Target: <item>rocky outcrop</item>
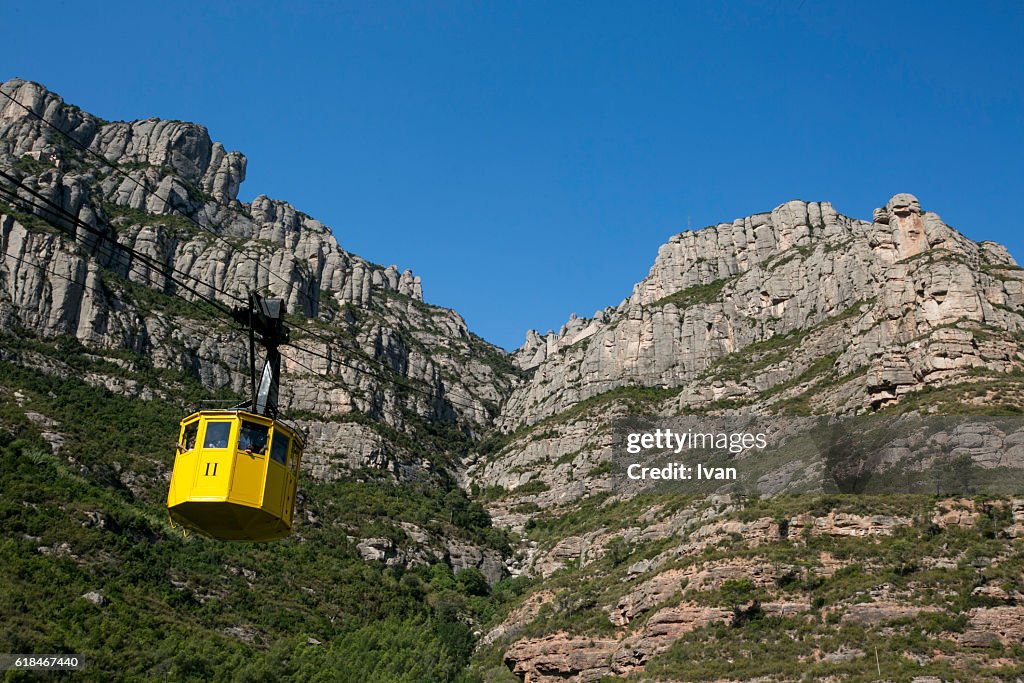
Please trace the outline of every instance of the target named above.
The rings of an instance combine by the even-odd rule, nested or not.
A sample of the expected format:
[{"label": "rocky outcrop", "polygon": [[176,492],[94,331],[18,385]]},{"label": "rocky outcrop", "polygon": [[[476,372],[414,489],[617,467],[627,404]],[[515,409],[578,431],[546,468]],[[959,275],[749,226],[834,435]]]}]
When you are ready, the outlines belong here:
[{"label": "rocky outcrop", "polygon": [[[182,386],[140,374],[142,366],[185,373],[211,391],[248,392],[248,339],[224,316],[191,302],[209,298],[229,307],[245,301],[251,291],[282,298],[291,317],[291,344],[283,348],[281,408],[298,421],[308,438],[303,462],[312,478],[330,483],[364,468],[399,481],[432,480],[447,487],[455,476],[461,444],[488,429],[518,375],[504,352],[473,335],[457,312],[423,303],[423,281],[409,269],[374,264],[341,248],[330,228],[286,202],[261,195],[250,202],[238,201],[239,188],[245,177],[246,157],[214,141],[203,125],[160,119],[109,123],[80,110],[38,84],[16,79],[0,84],[0,118],[0,168],[23,185],[16,200],[0,199],[0,335],[33,338],[55,346],[77,341],[97,368],[87,372],[21,348],[2,349],[4,360],[58,376],[80,375],[83,380],[128,396],[181,403]],[[505,574],[502,554],[476,545],[453,528],[450,536],[400,528],[389,519],[394,534],[352,539],[364,560],[407,566],[447,561],[455,571],[474,567],[493,583]],[[132,492],[162,485],[163,455],[156,475],[122,471],[120,479]],[[304,509],[309,524],[320,523],[316,511]],[[47,429],[57,450],[64,436]]]},{"label": "rocky outcrop", "polygon": [[502,622],[482,636],[480,646],[487,646],[517,632],[538,616],[542,607],[553,602],[556,596],[552,591],[543,590],[530,595],[518,606],[509,613]]},{"label": "rocky outcrop", "polygon": [[581,683],[598,681],[612,672],[608,660],[618,642],[615,638],[596,638],[585,636],[573,636],[563,633],[557,633],[539,639],[518,642],[505,653],[505,662],[513,673],[519,676],[522,683],[546,683],[571,679]]},{"label": "rocky outcrop", "polygon": [[[157,120],[107,123],[64,104],[60,97],[36,84],[15,79],[0,86],[16,103],[4,99],[0,111],[0,150],[8,166],[24,156],[50,149],[63,160],[58,168],[27,176],[24,183],[44,189],[55,182],[64,186],[60,193],[45,191],[52,198],[66,198],[65,208],[92,226],[104,211],[94,205],[104,201],[114,206],[114,215],[103,217],[123,225],[119,241],[174,267],[185,276],[195,275],[201,290],[210,293],[220,289],[235,295],[251,288],[270,291],[284,298],[290,310],[317,315],[322,291],[343,302],[367,306],[374,292],[389,291],[422,300],[422,282],[408,270],[400,274],[396,267],[381,268],[342,250],[324,225],[283,202],[260,195],[249,205],[237,201],[237,191],[245,176],[245,157],[212,141],[205,127],[197,124]],[[184,216],[224,237],[202,236],[184,220],[162,222],[153,217],[137,224],[138,214],[124,215],[121,207],[159,216]],[[69,132],[84,151],[58,134],[55,129]],[[168,224],[186,228],[187,236],[168,229]],[[119,165],[113,172],[102,160]],[[247,244],[232,244],[229,236]]]},{"label": "rocky outcrop", "polygon": [[[802,375],[816,358],[836,355],[833,365],[838,376],[867,372],[867,382],[850,395],[837,395],[829,409],[854,412],[896,400],[930,383],[942,382],[982,368],[1000,374],[1021,366],[1021,352],[1013,335],[1024,328],[1024,275],[1003,248],[972,242],[944,224],[936,214],[922,211],[916,197],[899,193],[876,213],[877,222],[869,223],[840,215],[827,203],[791,201],[765,213],[675,236],[662,246],[648,276],[634,287],[631,298],[588,319],[572,317],[559,332],[541,336],[532,330],[515,358],[521,367],[534,370],[532,380],[515,391],[503,411],[501,424],[509,429],[535,423],[585,399],[628,385],[679,388],[691,410],[727,397],[751,397]],[[744,377],[739,381],[715,363],[728,356],[739,357],[757,343],[799,334],[792,352],[760,377]]]},{"label": "rocky outcrop", "polygon": [[969,628],[959,636],[959,642],[970,647],[987,647],[995,643],[1000,643],[1004,645],[1018,645],[1024,641],[1024,606],[1002,606],[989,608],[979,608],[971,610],[968,616],[969,620]]},{"label": "rocky outcrop", "polygon": [[502,554],[492,549],[482,549],[470,543],[453,538],[447,538],[408,522],[401,522],[395,535],[401,539],[389,537],[349,538],[362,558],[368,562],[376,562],[389,566],[413,567],[430,565],[443,562],[449,565],[455,574],[467,569],[477,569],[492,586],[506,576]]},{"label": "rocky outcrop", "polygon": [[[953,642],[967,654],[976,648],[1013,647],[1021,641],[1021,608],[1010,565],[1019,566],[1019,546],[1006,546],[998,557],[976,557],[970,562],[980,573],[989,568],[1002,578],[974,587],[972,578],[950,581],[948,572],[962,567],[965,556],[956,546],[916,547],[913,552],[899,551],[950,529],[950,539],[966,539],[977,533],[977,515],[995,512],[1003,524],[997,532],[1002,540],[1013,535],[1009,513],[1017,508],[1014,500],[993,500],[981,503],[965,499],[941,499],[922,509],[918,521],[901,514],[867,515],[845,510],[745,519],[740,501],[720,497],[669,513],[656,507],[637,518],[639,526],[610,532],[599,530],[563,540],[593,548],[607,546],[609,538],[627,539],[631,547],[650,541],[662,549],[658,555],[616,567],[588,571],[586,562],[574,564],[589,599],[614,628],[591,631],[592,626],[537,635],[535,619],[548,619],[573,605],[573,580],[562,575],[560,595],[549,590],[531,595],[485,640],[507,642],[503,661],[523,682],[591,681],[645,671],[651,661],[696,630],[714,626],[700,636],[702,642],[760,637],[761,630],[744,631],[745,619],[781,620],[786,629],[806,631],[801,637],[817,644],[807,657],[816,661],[844,663],[864,655],[834,647],[835,628],[883,634],[910,633],[933,641],[916,652],[946,651]],[[925,631],[927,624],[956,623],[960,601],[956,592],[965,589],[972,600],[988,600],[998,606],[970,609],[965,624],[955,630]],[[830,537],[844,550],[842,559],[811,549],[822,544],[813,537]],[[740,587],[759,599],[727,597]],[[890,579],[901,574],[913,575],[908,584],[898,585]],[[809,595],[824,584],[828,601]],[[549,557],[566,543],[556,542]],[[594,624],[593,616],[580,623]]]},{"label": "rocky outcrop", "polygon": [[[45,337],[70,335],[92,348],[127,349],[153,357],[158,366],[189,367],[210,387],[244,388],[245,342],[222,321],[207,321],[204,333],[194,333],[187,310],[176,316],[140,308],[129,291],[134,284],[194,300],[194,293],[171,282],[168,273],[197,293],[232,305],[251,289],[284,298],[287,309],[316,320],[337,342],[330,345],[299,332],[284,365],[290,376],[281,400],[289,409],[335,417],[358,411],[402,429],[407,411],[430,418],[464,420],[478,431],[487,425],[514,381],[498,350],[472,336],[455,312],[422,304],[422,281],[409,270],[374,265],[341,249],[328,227],[284,202],[261,195],[247,205],[236,198],[245,174],[246,158],[212,141],[205,126],[177,121],[104,122],[70,105],[38,84],[14,79],[0,86],[15,101],[0,100],[0,165],[67,212],[0,205],[0,307],[8,327],[18,325]],[[373,464],[361,441],[367,436],[322,423],[310,426],[315,433],[333,432],[330,450],[347,453],[348,464]],[[386,376],[389,371],[418,387],[419,391],[400,392]],[[318,438],[311,455],[321,461],[328,456],[327,441]],[[117,248],[115,242],[149,257],[144,262]],[[329,386],[304,367],[332,378]],[[72,215],[101,236],[75,225]],[[56,131],[68,131],[73,143]],[[23,190],[25,200],[39,201]]]},{"label": "rocky outcrop", "polygon": [[488,549],[481,549],[474,545],[452,540],[448,540],[445,545],[446,557],[442,558],[448,563],[456,574],[460,571],[471,568],[479,570],[491,585],[505,577],[505,566],[501,554],[496,551]]},{"label": "rocky outcrop", "polygon": [[692,604],[682,604],[656,612],[647,622],[642,631],[625,639],[576,636],[565,633],[557,633],[542,637],[517,641],[505,653],[505,665],[525,683],[550,683],[569,680],[578,683],[597,681],[612,675],[625,675],[636,670],[642,670],[645,663],[653,656],[665,650],[678,638],[694,630],[716,622],[727,621],[732,618],[732,611]]},{"label": "rocky outcrop", "polygon": [[[1024,272],[1001,245],[967,240],[909,194],[897,194],[876,211],[872,222],[848,218],[826,203],[790,201],[768,212],[674,236],[661,247],[649,273],[623,302],[586,318],[572,316],[560,331],[543,335],[532,330],[513,358],[529,375],[504,405],[497,425],[512,437],[500,450],[469,460],[465,480],[506,493],[488,504],[496,518],[518,530],[525,528],[532,513],[611,491],[632,496],[631,484],[611,476],[621,456],[614,425],[632,416],[821,414],[851,416],[911,409],[940,415],[983,410],[987,405],[1008,414],[1023,400]],[[1018,435],[1013,431],[988,435],[975,444],[970,433],[948,433],[950,451],[967,455],[979,469],[1024,466]],[[770,470],[752,484],[762,496],[824,480],[822,470],[805,461]],[[887,450],[883,464],[889,469],[907,465],[907,447]]]},{"label": "rocky outcrop", "polygon": [[847,606],[841,617],[841,622],[855,624],[863,626],[880,624],[901,619],[915,618],[923,612],[937,612],[937,608],[926,608],[906,605],[890,602],[872,602]]}]

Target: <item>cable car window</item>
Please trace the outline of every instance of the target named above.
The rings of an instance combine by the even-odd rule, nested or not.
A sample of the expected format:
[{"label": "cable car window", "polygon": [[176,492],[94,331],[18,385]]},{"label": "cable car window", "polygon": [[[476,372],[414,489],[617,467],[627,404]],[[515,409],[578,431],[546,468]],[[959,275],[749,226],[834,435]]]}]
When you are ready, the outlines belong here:
[{"label": "cable car window", "polygon": [[228,442],[230,436],[231,422],[208,422],[206,428],[204,442],[204,448],[216,449],[227,448]]},{"label": "cable car window", "polygon": [[265,455],[267,446],[269,429],[268,426],[243,420],[239,436],[238,450],[245,451],[260,455]]},{"label": "cable car window", "polygon": [[197,421],[185,426],[184,430],[182,444],[184,451],[189,451],[195,448],[198,432],[199,423]]},{"label": "cable car window", "polygon": [[271,447],[271,458],[275,461],[282,465],[286,464],[288,451],[290,440],[285,434],[276,431],[275,433]]}]

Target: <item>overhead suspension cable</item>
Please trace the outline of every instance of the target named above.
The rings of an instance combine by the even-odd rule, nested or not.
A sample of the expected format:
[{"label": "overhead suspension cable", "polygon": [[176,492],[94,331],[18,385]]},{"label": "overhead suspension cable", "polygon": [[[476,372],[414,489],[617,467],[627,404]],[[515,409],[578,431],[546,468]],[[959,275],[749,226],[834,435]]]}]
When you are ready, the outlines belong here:
[{"label": "overhead suspension cable", "polygon": [[[216,293],[240,303],[246,303],[243,299],[226,291],[219,290],[192,274],[180,270],[172,265],[158,261],[154,258],[118,241],[105,232],[84,222],[80,218],[38,191],[22,183],[18,178],[0,170],[0,177],[4,178],[16,188],[28,193],[45,204],[47,208],[41,207],[0,184],[0,189],[7,189],[8,194],[12,194],[20,200],[29,204],[41,211],[60,214],[76,225],[97,236],[109,244],[108,255],[113,258],[113,247],[129,254],[145,262],[152,267],[160,269],[164,275],[166,270],[177,273],[207,287]],[[105,227],[113,229],[108,220]]]},{"label": "overhead suspension cable", "polygon": [[[221,303],[202,294],[189,285],[177,279],[167,271],[168,269],[199,282],[195,276],[176,269],[115,240],[108,234],[92,226],[43,195],[19,182],[16,178],[0,170],[0,175],[18,188],[28,192],[45,204],[46,208],[23,197],[5,186],[0,185],[0,196],[6,195],[37,210],[55,213],[110,245],[111,249],[115,247],[135,257],[141,262],[155,269],[176,285],[189,292],[230,319],[232,311]],[[388,377],[350,363],[340,358],[335,358],[292,342],[294,348],[331,363],[335,363],[354,371],[423,395],[433,400],[439,399],[452,405],[473,411],[479,410],[479,406],[458,401],[449,396],[441,396],[436,393],[399,379],[404,377],[396,372],[394,377]],[[336,342],[302,325],[290,323],[293,327],[309,333],[313,337],[325,343],[328,348],[340,348],[347,352],[361,352],[361,350],[335,346]],[[303,363],[289,359],[314,374],[329,379],[327,375],[318,372]],[[213,290],[237,301],[242,300],[222,290]],[[175,294],[169,294],[194,306],[195,302]],[[108,251],[112,258],[114,252]]]},{"label": "overhead suspension cable", "polygon": [[[144,177],[140,180],[98,152],[83,143],[70,134],[55,125],[29,107],[8,94],[0,90],[0,94],[70,142],[84,153],[94,158],[107,167],[157,199],[162,201],[166,212],[170,215],[174,215],[170,205],[170,191],[164,198],[157,194],[155,190],[150,187]],[[225,237],[215,230],[203,224],[192,216],[184,212],[179,214],[198,228],[210,234],[223,243],[230,252],[239,254],[243,257],[255,263],[260,263],[257,259],[246,252],[238,250]],[[316,310],[318,302],[313,301],[312,297],[301,288],[297,288],[298,293],[304,296],[311,309]],[[268,269],[268,274],[290,288],[293,282]]]},{"label": "overhead suspension cable", "polygon": [[[140,180],[98,152],[83,143],[66,131],[55,125],[29,107],[8,94],[0,90],[1,95],[71,143],[83,152],[153,196],[163,202],[165,211],[170,215],[174,215],[170,205],[170,192],[163,198],[147,184],[144,178]],[[239,250],[218,232],[185,213],[177,214],[184,218],[201,230],[210,234],[223,243],[230,253],[238,254],[258,265],[259,261],[249,253]],[[332,340],[305,326],[292,322],[292,326],[329,345],[333,343]],[[298,293],[304,296],[311,309],[315,309],[319,306],[303,289],[297,288]],[[290,288],[293,283],[268,269],[268,274]]]},{"label": "overhead suspension cable", "polygon": [[[0,185],[0,194],[40,211],[54,213],[72,222],[75,227],[79,227],[109,245],[107,254],[111,259],[115,258],[114,248],[120,249],[124,253],[130,255],[167,278],[172,282],[223,313],[230,315],[231,309],[222,303],[203,294],[190,285],[175,278],[172,273],[179,273],[205,285],[202,281],[121,243],[105,232],[87,224],[78,217],[39,193],[18,182],[15,178],[0,170],[0,176],[6,179],[20,189],[27,191],[43,203],[45,207],[21,196],[4,185]],[[237,297],[224,293],[228,297],[241,301]],[[74,232],[68,231],[69,236],[74,239]],[[222,293],[211,286],[212,291]]]},{"label": "overhead suspension cable", "polygon": [[[36,261],[26,259],[10,252],[0,252],[0,265],[6,259],[12,259],[24,265],[38,269],[45,276],[58,278],[66,281],[87,291],[87,282],[76,279],[49,269],[44,265]],[[175,297],[195,306],[197,303],[180,297]],[[232,327],[238,329],[236,325],[232,324]]]}]

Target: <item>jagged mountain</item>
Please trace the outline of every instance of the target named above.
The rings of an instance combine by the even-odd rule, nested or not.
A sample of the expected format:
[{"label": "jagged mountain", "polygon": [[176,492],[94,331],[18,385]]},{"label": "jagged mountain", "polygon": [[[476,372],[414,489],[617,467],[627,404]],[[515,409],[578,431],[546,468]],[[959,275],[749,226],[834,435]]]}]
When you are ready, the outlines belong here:
[{"label": "jagged mountain", "polygon": [[[746,660],[774,661],[758,642],[800,641],[790,654],[822,676],[860,676],[880,633],[896,643],[882,653],[936,675],[1024,673],[1003,661],[1020,657],[1024,502],[921,498],[814,496],[758,500],[725,488],[711,496],[658,493],[615,487],[616,419],[625,417],[1020,412],[1024,401],[1024,273],[1001,245],[967,239],[905,193],[895,196],[868,221],[842,216],[827,203],[793,201],[761,214],[671,237],[627,300],[543,336],[531,330],[523,347],[510,355],[473,335],[457,312],[424,303],[423,284],[411,271],[376,265],[342,249],[328,227],[278,199],[237,200],[246,158],[215,143],[201,125],[174,121],[107,122],[80,110],[38,84],[14,79],[1,86],[0,168],[90,226],[86,231],[53,211],[29,207],[31,192],[0,202],[0,448],[3,452],[0,559],[18,581],[0,608],[13,625],[0,633],[10,649],[82,647],[97,656],[129,646],[143,653],[126,678],[305,680],[321,671],[343,680],[588,681],[607,676],[690,680],[753,679],[771,672]],[[296,534],[286,543],[244,549],[175,536],[161,518],[176,417],[201,399],[237,399],[247,385],[246,339],[198,298],[230,302],[254,290],[283,298],[296,344],[285,352],[282,406],[309,435]],[[1024,468],[1024,451],[1013,432],[994,443],[966,433],[970,458]],[[149,646],[164,626],[195,655]],[[32,576],[44,576],[75,609],[41,598]],[[711,647],[745,663],[735,677],[715,664]],[[41,622],[24,613],[33,599],[48,604]],[[165,277],[164,266],[189,283],[190,292]],[[161,616],[125,633],[147,610]],[[95,680],[122,669],[104,660]],[[110,245],[111,240],[149,257],[140,260]]]},{"label": "jagged mountain", "polygon": [[[531,381],[515,391],[502,412],[501,423],[506,429],[531,424],[583,400],[619,387],[635,385],[680,389],[680,409],[705,407],[717,401],[757,402],[756,410],[770,412],[773,404],[793,396],[795,391],[780,392],[773,401],[759,400],[765,391],[797,377],[825,356],[836,355],[828,368],[852,381],[819,398],[821,409],[840,414],[875,409],[923,387],[957,381],[971,368],[1003,373],[1022,367],[1018,335],[1024,327],[1024,274],[1003,246],[990,242],[975,243],[943,223],[937,214],[923,211],[913,195],[897,194],[867,222],[840,215],[827,203],[791,201],[765,213],[675,236],[662,246],[648,276],[636,285],[630,298],[587,319],[573,317],[559,332],[542,336],[531,330],[515,357],[521,367],[535,369]],[[732,354],[812,329],[816,332],[792,343],[792,352],[772,363],[745,368],[719,362]]]},{"label": "jagged mountain", "polygon": [[[672,237],[628,299],[589,318],[572,317],[558,333],[530,333],[514,358],[531,376],[513,391],[498,421],[504,433],[488,440],[464,476],[480,490],[495,521],[524,535],[513,566],[521,574],[541,578],[538,587],[484,637],[478,667],[493,673],[499,661],[523,682],[628,680],[836,680],[923,675],[991,681],[1020,674],[1021,648],[1024,499],[975,502],[907,495],[757,498],[792,485],[812,460],[792,460],[752,483],[752,496],[725,482],[710,498],[682,488],[662,490],[631,486],[620,473],[624,445],[619,424],[650,415],[649,425],[666,426],[678,414],[728,421],[729,416],[959,414],[1020,415],[1024,409],[1024,272],[1001,245],[966,239],[907,194],[897,194],[867,222],[843,216],[826,203],[788,202],[768,212]],[[969,467],[1001,478],[1024,469],[1019,419],[996,429],[937,427],[938,440],[972,464],[958,473],[953,487],[970,487]],[[894,451],[893,467],[914,455],[905,441]],[[852,440],[871,440],[852,430]]]},{"label": "jagged mountain", "polygon": [[[249,204],[236,199],[246,166],[245,157],[212,141],[203,125],[174,121],[105,122],[68,104],[38,84],[15,79],[2,84],[0,104],[0,167],[29,189],[17,191],[26,201],[40,203],[28,190],[36,191],[93,230],[85,229],[53,210],[0,202],[0,318],[7,361],[63,378],[81,372],[56,356],[17,346],[12,338],[37,338],[53,347],[72,339],[83,346],[77,351],[96,362],[83,374],[85,381],[122,395],[177,404],[182,415],[210,398],[241,397],[248,385],[247,339],[221,314],[185,303],[203,296],[231,305],[251,290],[282,298],[296,325],[284,353],[281,405],[309,437],[303,468],[315,480],[329,483],[361,469],[400,481],[426,480],[442,491],[454,485],[462,452],[490,426],[519,374],[505,352],[473,335],[457,312],[424,303],[421,280],[410,271],[376,265],[342,249],[329,228],[285,202],[260,196]],[[376,525],[373,536],[348,527],[364,558],[403,564],[448,561],[454,569],[479,568],[493,583],[505,574],[501,553],[461,537],[429,532],[395,518]],[[170,464],[166,453],[156,452],[116,476],[152,500],[165,488]],[[112,245],[115,241],[173,270],[181,288],[157,268]],[[323,511],[307,510],[307,519],[321,521]],[[205,388],[205,393],[187,387],[192,379]],[[55,427],[53,439],[65,438]]]},{"label": "jagged mountain", "polygon": [[685,414],[851,415],[923,409],[936,413],[974,411],[1019,412],[1024,396],[1024,272],[1000,244],[974,242],[943,223],[937,214],[923,211],[913,195],[897,194],[867,222],[840,215],[829,204],[791,201],[765,213],[675,236],[662,246],[648,276],[635,286],[630,298],[589,318],[572,317],[560,331],[542,336],[531,330],[514,359],[532,375],[513,391],[498,420],[506,435],[493,441],[464,477],[493,493],[492,512],[505,523],[520,529],[530,515],[513,512],[528,504],[543,507],[607,490],[613,485],[608,465],[617,447],[611,427],[614,418],[637,413],[665,416]]},{"label": "jagged mountain", "polygon": [[[174,269],[198,293],[232,303],[227,297],[245,297],[250,289],[283,298],[289,311],[308,320],[334,341],[331,345],[296,330],[299,343],[286,356],[282,405],[289,411],[314,417],[303,424],[311,436],[314,471],[327,473],[325,458],[340,457],[350,465],[411,463],[411,455],[363,425],[343,420],[356,412],[402,431],[409,416],[453,422],[476,434],[488,427],[516,377],[503,352],[472,335],[457,312],[423,304],[421,280],[410,271],[375,265],[340,248],[329,228],[284,202],[259,196],[251,204],[238,201],[237,193],[245,174],[246,158],[213,142],[204,126],[173,121],[106,122],[67,104],[38,84],[13,79],[3,84],[0,111],[0,166],[15,172],[25,184],[116,241]],[[4,263],[2,291],[5,328],[22,327],[44,337],[70,335],[92,349],[126,349],[147,356],[157,367],[190,368],[208,388],[241,391],[245,382],[244,340],[225,323],[185,310],[168,311],[139,301],[139,287],[196,299],[155,270],[79,228],[72,243],[44,224],[55,218],[42,211],[31,217],[9,206],[0,218]],[[414,383],[420,391],[400,391],[390,377]],[[104,165],[96,155],[118,166],[118,172]],[[328,358],[302,353],[301,346]],[[69,132],[74,144],[56,131]]]}]

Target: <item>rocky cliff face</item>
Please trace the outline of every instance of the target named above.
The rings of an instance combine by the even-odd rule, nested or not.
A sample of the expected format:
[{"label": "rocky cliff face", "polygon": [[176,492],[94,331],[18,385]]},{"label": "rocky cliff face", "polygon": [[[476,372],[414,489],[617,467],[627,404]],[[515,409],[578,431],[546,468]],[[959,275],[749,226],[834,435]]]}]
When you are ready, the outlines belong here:
[{"label": "rocky cliff face", "polygon": [[[245,176],[246,158],[213,141],[204,126],[178,121],[107,122],[82,111],[37,84],[15,79],[0,87],[0,168],[90,228],[84,229],[58,211],[8,199],[0,202],[0,330],[2,334],[60,344],[75,339],[98,366],[85,380],[138,398],[180,402],[180,385],[144,379],[137,371],[143,366],[186,372],[213,393],[247,391],[247,338],[220,315],[186,304],[201,295],[229,306],[252,291],[282,298],[293,323],[292,345],[284,348],[281,406],[308,434],[306,469],[317,481],[334,481],[361,467],[400,481],[450,478],[464,444],[490,427],[518,374],[505,353],[473,335],[457,312],[424,303],[422,280],[408,269],[374,264],[341,248],[329,228],[286,202],[260,195],[249,204],[236,198]],[[454,567],[478,566],[493,581],[501,577],[501,555],[450,539],[404,531],[396,525],[389,542],[410,563],[447,558]],[[4,360],[52,374],[66,375],[75,371],[44,356],[4,342]],[[135,486],[160,489],[167,474],[167,458],[155,453],[157,473],[131,475]],[[17,191],[26,202],[42,203],[27,190]],[[134,257],[113,243],[133,249],[148,259]],[[183,289],[164,274],[170,268]]]},{"label": "rocky cliff face", "polygon": [[[236,200],[245,173],[246,157],[215,144],[201,125],[170,121],[105,122],[69,105],[37,84],[13,79],[1,87],[16,102],[0,101],[0,166],[15,171],[23,183],[113,239],[169,267],[199,293],[229,303],[253,290],[284,298],[288,310],[311,320],[337,343],[330,345],[297,331],[298,343],[289,355],[283,404],[292,410],[337,417],[358,409],[400,429],[407,411],[427,419],[458,420],[478,431],[485,428],[513,382],[502,353],[470,334],[458,313],[423,304],[422,281],[410,271],[375,265],[341,249],[328,227],[286,203],[260,195],[250,204]],[[2,296],[6,328],[18,325],[43,336],[70,335],[90,347],[135,350],[168,367],[192,367],[207,385],[241,390],[244,385],[244,346],[221,322],[143,310],[129,297],[118,296],[134,284],[195,299],[155,270],[57,216],[6,206],[0,224],[4,260]],[[399,396],[393,383],[373,378],[375,372],[406,378],[422,391]],[[47,221],[78,232],[72,242],[45,225]],[[315,432],[346,440],[339,430],[311,424]],[[327,356],[331,361],[301,352],[300,346]],[[67,131],[84,151],[53,130]],[[302,366],[329,377],[331,387]],[[118,166],[116,171],[100,162],[97,155]]]},{"label": "rocky cliff face", "polygon": [[[1004,373],[1020,366],[1019,346],[1013,338],[1024,326],[1024,275],[1003,247],[993,243],[974,243],[943,223],[937,214],[922,211],[913,195],[895,195],[870,223],[840,215],[827,203],[788,202],[769,212],[674,236],[661,248],[648,276],[635,286],[631,298],[588,319],[572,318],[559,332],[541,336],[532,330],[515,356],[521,367],[534,370],[532,380],[515,391],[502,412],[501,423],[507,430],[535,423],[581,401],[620,387],[634,385],[679,389],[681,403],[690,407],[705,406],[723,398],[745,399],[801,375],[814,360],[838,353],[831,365],[842,375],[857,372],[864,376],[857,391],[835,397],[827,407],[836,412],[859,412],[885,404],[927,385],[946,382],[975,367]],[[715,364],[732,354],[815,328],[829,333],[806,336],[783,361],[734,378]],[[847,319],[842,329],[830,323],[841,315]]]},{"label": "rocky cliff face", "polygon": [[1016,412],[1024,396],[1020,375],[1024,362],[1024,273],[1000,244],[970,241],[906,194],[898,194],[877,210],[871,223],[840,215],[827,203],[788,202],[769,212],[675,236],[662,246],[648,276],[636,285],[630,298],[587,319],[572,317],[560,331],[541,336],[532,330],[514,358],[531,376],[513,391],[498,421],[507,436],[472,464],[465,478],[500,494],[490,505],[496,517],[518,528],[530,518],[522,506],[561,504],[610,489],[609,460],[615,456],[612,420],[638,414],[669,416],[682,414],[855,415],[919,409],[940,414],[980,408]]}]

